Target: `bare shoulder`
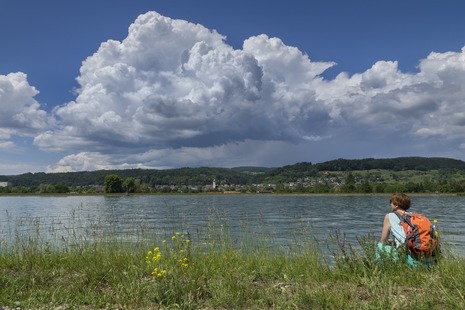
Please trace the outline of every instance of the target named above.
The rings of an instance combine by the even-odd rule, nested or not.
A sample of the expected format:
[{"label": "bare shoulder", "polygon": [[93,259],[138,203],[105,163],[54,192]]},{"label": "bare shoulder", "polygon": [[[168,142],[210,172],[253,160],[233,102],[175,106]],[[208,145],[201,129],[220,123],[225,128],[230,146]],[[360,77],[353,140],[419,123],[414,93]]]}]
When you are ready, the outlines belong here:
[{"label": "bare shoulder", "polygon": [[384,217],[384,222],[386,223],[390,222],[390,216],[388,212]]}]

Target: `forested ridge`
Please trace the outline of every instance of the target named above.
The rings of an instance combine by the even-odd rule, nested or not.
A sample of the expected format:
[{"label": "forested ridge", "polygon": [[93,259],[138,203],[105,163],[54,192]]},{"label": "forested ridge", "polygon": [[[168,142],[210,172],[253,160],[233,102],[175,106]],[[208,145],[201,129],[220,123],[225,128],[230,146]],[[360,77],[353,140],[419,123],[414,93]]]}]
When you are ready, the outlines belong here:
[{"label": "forested ridge", "polygon": [[326,170],[329,171],[340,171],[363,170],[379,169],[399,171],[400,170],[414,170],[425,171],[439,169],[465,169],[465,162],[460,160],[447,158],[437,158],[415,157],[402,157],[400,158],[393,158],[379,159],[369,158],[356,160],[340,159],[324,162],[316,165],[320,171]]},{"label": "forested ridge", "polygon": [[105,177],[108,175],[115,174],[124,179],[131,177],[139,180],[144,183],[151,184],[174,185],[178,184],[193,185],[203,184],[206,182],[211,183],[213,179],[223,180],[237,184],[247,183],[249,175],[244,173],[233,170],[235,169],[202,167],[200,168],[182,168],[161,170],[151,169],[137,169],[109,170],[57,173],[29,173],[13,176],[0,176],[0,181],[9,182],[17,186],[38,186],[41,184],[64,184],[68,186],[80,186],[103,185]]},{"label": "forested ridge", "polygon": [[28,173],[10,176],[0,176],[0,182],[8,182],[18,186],[37,186],[41,184],[64,184],[68,186],[77,186],[102,185],[106,175],[116,174],[124,179],[130,177],[138,179],[145,183],[154,184],[173,185],[177,184],[194,185],[209,183],[214,179],[218,181],[235,184],[241,184],[262,182],[266,180],[287,182],[299,177],[314,176],[323,171],[344,172],[379,169],[396,171],[409,170],[427,171],[440,169],[451,170],[465,170],[465,162],[460,160],[444,158],[408,157],[381,159],[370,158],[362,159],[338,159],[315,164],[308,162],[303,162],[281,167],[247,167],[225,168],[208,167],[192,168],[187,167],[183,168],[156,170],[158,169],[140,169],[106,170],[56,173]]}]

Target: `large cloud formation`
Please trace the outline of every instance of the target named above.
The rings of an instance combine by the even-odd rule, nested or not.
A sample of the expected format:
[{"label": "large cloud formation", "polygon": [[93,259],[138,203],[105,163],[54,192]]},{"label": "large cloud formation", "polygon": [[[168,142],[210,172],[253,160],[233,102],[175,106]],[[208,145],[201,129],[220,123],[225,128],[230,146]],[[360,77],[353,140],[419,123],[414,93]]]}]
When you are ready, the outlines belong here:
[{"label": "large cloud formation", "polygon": [[[322,74],[336,63],[330,62],[315,62],[295,47],[286,46],[280,39],[261,35],[246,39],[242,49],[235,49],[226,43],[225,37],[200,25],[162,16],[154,11],[140,16],[129,28],[128,36],[120,42],[112,40],[102,43],[99,49],[84,61],[77,79],[80,86],[75,100],[53,110],[56,126],[35,136],[34,143],[42,149],[72,153],[51,167],[50,171],[135,167],[166,167],[194,165],[210,165],[227,166],[264,163],[263,158],[289,156],[296,152],[311,152],[318,149],[369,145],[384,138],[386,143],[381,152],[404,146],[411,148],[386,155],[409,155],[419,150],[434,149],[435,142],[454,141],[448,153],[459,150],[465,133],[465,115],[463,111],[465,70],[465,52],[432,53],[420,62],[417,73],[402,73],[395,61],[378,61],[368,71],[350,76],[342,72],[334,80],[323,79]],[[25,104],[8,113],[15,117],[0,120],[7,131],[0,132],[6,139],[16,125],[30,118],[31,113],[38,115],[23,128],[29,130],[43,128],[51,123],[33,100],[35,90],[26,84]],[[17,74],[7,80],[24,80],[26,76]],[[343,157],[333,148],[333,157]],[[366,156],[382,155],[369,152],[365,151]],[[0,90],[9,88],[0,85]]]},{"label": "large cloud formation", "polygon": [[0,116],[0,149],[10,149],[16,146],[11,140],[13,136],[33,136],[53,124],[52,118],[41,108],[39,103],[33,98],[39,93],[36,89],[28,83],[26,74],[19,72],[6,75],[0,75],[0,107],[1,111]]},{"label": "large cloud formation", "polygon": [[[296,48],[287,47],[279,39],[270,39],[265,36],[251,38],[245,42],[243,50],[235,50],[225,43],[224,37],[199,25],[195,25],[181,20],[173,20],[153,12],[139,17],[129,30],[128,37],[121,42],[109,41],[102,44],[97,52],[83,63],[78,81],[81,86],[77,100],[55,110],[61,121],[61,130],[47,133],[38,137],[36,141],[39,146],[58,149],[66,149],[85,146],[94,151],[111,148],[128,147],[141,149],[154,148],[209,147],[233,141],[253,140],[278,140],[299,139],[302,129],[312,129],[311,120],[320,121],[325,117],[326,112],[313,103],[315,95],[312,80],[332,64],[313,63]],[[61,136],[73,137],[73,139],[62,141]],[[287,125],[290,121],[299,123],[294,126]]]}]

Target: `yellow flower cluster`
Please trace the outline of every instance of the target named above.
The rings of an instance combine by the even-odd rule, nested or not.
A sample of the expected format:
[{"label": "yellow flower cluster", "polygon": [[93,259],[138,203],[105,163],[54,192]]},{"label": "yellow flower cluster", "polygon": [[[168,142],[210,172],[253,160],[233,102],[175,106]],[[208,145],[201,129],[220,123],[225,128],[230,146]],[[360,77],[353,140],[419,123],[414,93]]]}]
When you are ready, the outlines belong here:
[{"label": "yellow flower cluster", "polygon": [[187,268],[188,266],[188,258],[186,257],[182,258],[184,259],[179,259],[178,261],[180,264],[182,268]]},{"label": "yellow flower cluster", "polygon": [[151,274],[154,279],[159,279],[164,277],[169,274],[176,275],[181,271],[189,267],[189,252],[190,240],[186,238],[186,236],[178,232],[176,232],[171,238],[171,242],[163,241],[163,250],[165,253],[163,256],[159,247],[154,247],[153,250],[148,251],[145,259],[148,265],[153,268]]},{"label": "yellow flower cluster", "polygon": [[161,278],[165,276],[167,272],[167,271],[163,269],[159,269],[155,267],[152,272],[151,274],[153,278]]},{"label": "yellow flower cluster", "polygon": [[156,262],[160,260],[162,255],[161,254],[159,247],[155,247],[153,250],[153,253],[152,251],[148,251],[146,258],[146,261],[149,262],[149,261]]},{"label": "yellow flower cluster", "polygon": [[[154,264],[158,266],[159,265],[157,263],[161,260],[162,256],[161,252],[159,247],[155,247],[152,251],[148,251],[146,256],[145,259],[148,265]],[[154,268],[151,273],[152,277],[155,278],[162,278],[168,272],[164,269],[156,267],[155,267]]]}]

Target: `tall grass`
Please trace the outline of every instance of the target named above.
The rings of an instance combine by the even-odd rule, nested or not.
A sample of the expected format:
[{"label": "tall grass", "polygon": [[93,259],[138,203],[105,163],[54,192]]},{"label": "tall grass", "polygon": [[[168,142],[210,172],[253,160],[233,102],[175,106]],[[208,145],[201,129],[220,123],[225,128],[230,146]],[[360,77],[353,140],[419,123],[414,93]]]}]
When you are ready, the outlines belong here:
[{"label": "tall grass", "polygon": [[0,306],[26,309],[275,309],[464,309],[465,259],[448,255],[433,267],[412,269],[401,261],[395,262],[388,258],[375,260],[373,241],[370,236],[362,237],[356,245],[347,243],[342,233],[336,233],[331,242],[336,245],[333,262],[327,263],[313,241],[311,230],[295,236],[294,243],[284,246],[275,244],[272,238],[256,234],[246,227],[240,239],[231,236],[227,225],[209,225],[205,231],[181,232],[164,235],[137,227],[125,237],[116,236],[113,230],[100,226],[97,219],[93,228],[82,234],[71,228],[66,236],[50,227],[49,232],[59,238],[53,242],[41,235],[40,221],[34,219],[37,229],[28,233],[18,231],[8,233],[15,236],[14,242],[2,242],[0,249]]}]

